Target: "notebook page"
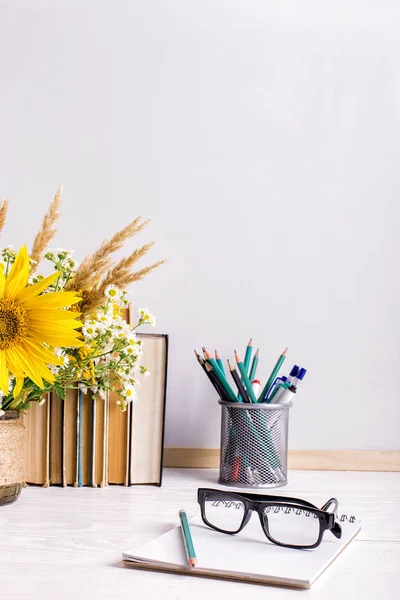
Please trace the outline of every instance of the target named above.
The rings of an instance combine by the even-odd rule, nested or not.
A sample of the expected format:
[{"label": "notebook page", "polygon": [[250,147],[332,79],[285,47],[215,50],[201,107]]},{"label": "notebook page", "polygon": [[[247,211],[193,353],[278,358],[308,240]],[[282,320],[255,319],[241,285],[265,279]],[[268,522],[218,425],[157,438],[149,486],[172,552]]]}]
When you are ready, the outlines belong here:
[{"label": "notebook page", "polygon": [[[257,515],[253,514],[251,520],[242,532],[233,536],[214,531],[203,524],[200,516],[195,518],[190,522],[193,541],[198,561],[196,569],[229,572],[287,580],[295,580],[310,585],[359,531],[360,527],[359,523],[341,523],[344,532],[340,541],[329,532],[325,532],[323,541],[318,548],[311,550],[299,550],[280,547],[269,542],[262,531]],[[184,551],[180,527],[176,527],[162,536],[144,545],[123,554],[123,559],[137,562],[170,565],[188,569]]]}]

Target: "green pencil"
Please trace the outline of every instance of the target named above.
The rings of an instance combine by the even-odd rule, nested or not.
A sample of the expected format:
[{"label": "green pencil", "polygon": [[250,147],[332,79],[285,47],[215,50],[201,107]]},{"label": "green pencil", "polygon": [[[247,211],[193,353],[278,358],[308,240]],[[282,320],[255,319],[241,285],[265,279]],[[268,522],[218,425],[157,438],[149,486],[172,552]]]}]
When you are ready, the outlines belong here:
[{"label": "green pencil", "polygon": [[[249,368],[252,351],[252,338],[251,338],[248,343],[247,347],[246,348],[244,362],[244,366],[247,374],[249,372]],[[241,398],[241,394],[239,392],[237,396],[239,400]],[[243,382],[243,377],[242,379],[242,384]]]},{"label": "green pencil", "polygon": [[265,385],[264,388],[259,396],[258,402],[263,402],[271,386],[275,380],[280,369],[285,359],[288,348],[286,348],[282,353],[279,358],[272,371],[270,376]]},{"label": "green pencil", "polygon": [[250,339],[246,348],[245,357],[243,363],[247,373],[249,372],[249,368],[252,352],[252,339]]},{"label": "green pencil", "polygon": [[188,563],[189,567],[196,567],[197,561],[192,538],[190,530],[189,524],[185,510],[180,510],[179,514],[181,525],[181,529],[183,542]]},{"label": "green pencil", "polygon": [[253,359],[250,371],[249,378],[250,382],[252,383],[255,377],[259,359],[259,349],[257,349],[257,350],[253,358]]},{"label": "green pencil", "polygon": [[215,359],[217,363],[221,370],[224,374],[225,376],[225,373],[222,360],[221,359],[217,350],[215,350]]},{"label": "green pencil", "polygon": [[253,403],[257,403],[257,399],[254,393],[244,365],[236,351],[234,351],[237,364],[243,380],[244,386],[250,399]]},{"label": "green pencil", "polygon": [[207,350],[203,348],[204,353],[208,363],[213,369],[214,373],[224,389],[231,402],[236,402],[238,401],[235,395],[224,374],[220,369],[216,361]]}]

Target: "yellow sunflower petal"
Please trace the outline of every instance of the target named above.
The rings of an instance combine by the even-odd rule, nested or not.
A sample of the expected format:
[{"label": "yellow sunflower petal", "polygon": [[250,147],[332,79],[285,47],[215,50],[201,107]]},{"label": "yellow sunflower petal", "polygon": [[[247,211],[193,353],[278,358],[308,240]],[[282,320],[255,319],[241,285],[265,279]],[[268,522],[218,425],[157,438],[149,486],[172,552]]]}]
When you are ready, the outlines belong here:
[{"label": "yellow sunflower petal", "polygon": [[2,263],[0,266],[0,298],[2,298],[4,293],[5,281],[4,269],[4,265]]},{"label": "yellow sunflower petal", "polygon": [[8,371],[6,363],[6,358],[5,353],[4,351],[0,351],[0,388],[5,395],[9,394],[8,393],[8,388],[9,380]]},{"label": "yellow sunflower petal", "polygon": [[16,379],[16,383],[14,387],[13,393],[13,397],[16,398],[17,398],[21,391],[24,383],[25,378],[23,377],[17,377]]},{"label": "yellow sunflower petal", "polygon": [[78,326],[78,327],[82,327],[82,322],[77,320],[77,316],[78,318],[81,313],[77,313],[72,311],[56,309],[50,309],[45,308],[41,309],[30,309],[26,311],[30,318],[36,321],[41,321],[49,323],[59,324],[70,321]]},{"label": "yellow sunflower petal", "polygon": [[64,333],[57,330],[53,330],[46,332],[46,335],[44,337],[41,328],[37,328],[32,326],[30,329],[30,334],[38,341],[44,341],[48,344],[52,346],[59,347],[80,347],[86,345],[76,337],[80,334],[78,334],[75,336],[71,333]]},{"label": "yellow sunflower petal", "polygon": [[5,350],[6,358],[13,363],[18,365],[24,373],[28,377],[41,388],[45,387],[44,386],[42,378],[39,372],[39,363],[36,361],[33,363],[30,356],[22,350],[21,346],[14,346],[13,348],[9,348]]},{"label": "yellow sunflower petal", "polygon": [[33,298],[43,291],[56,280],[60,273],[57,270],[56,272],[49,276],[32,285],[26,287],[24,291],[23,291],[18,295],[18,299],[21,304],[23,304],[29,300]]},{"label": "yellow sunflower petal", "polygon": [[29,275],[29,259],[26,244],[18,252],[14,263],[6,279],[4,291],[4,297],[11,300],[17,297],[20,292],[26,287]]},{"label": "yellow sunflower petal", "polygon": [[36,354],[40,358],[46,363],[61,366],[64,364],[64,361],[60,358],[56,356],[49,350],[41,344],[28,338],[24,340],[23,345],[29,353]]},{"label": "yellow sunflower petal", "polygon": [[10,355],[9,351],[6,356],[6,361],[8,370],[16,377],[24,377],[24,369],[19,360],[18,359],[16,360],[13,354]]},{"label": "yellow sunflower petal", "polygon": [[72,305],[76,304],[82,300],[82,297],[76,296],[76,292],[50,292],[50,293],[40,296],[35,297],[24,302],[24,308],[29,309],[33,309],[45,307],[52,308],[61,308]]},{"label": "yellow sunflower petal", "polygon": [[25,354],[29,355],[29,358],[34,360],[34,365],[38,375],[39,375],[45,380],[51,383],[55,382],[55,378],[53,374],[47,366],[45,361],[40,358],[40,352],[37,351],[37,347],[33,347],[29,348],[26,344],[26,339],[21,347]]},{"label": "yellow sunflower petal", "polygon": [[[74,321],[70,321],[59,323],[49,324],[41,320],[31,319],[29,321],[29,331],[35,331],[35,336],[41,335],[43,342],[46,337],[54,332],[60,333],[65,332],[66,335],[79,335],[77,331],[74,331],[81,326]],[[39,335],[39,331],[41,332]]]}]

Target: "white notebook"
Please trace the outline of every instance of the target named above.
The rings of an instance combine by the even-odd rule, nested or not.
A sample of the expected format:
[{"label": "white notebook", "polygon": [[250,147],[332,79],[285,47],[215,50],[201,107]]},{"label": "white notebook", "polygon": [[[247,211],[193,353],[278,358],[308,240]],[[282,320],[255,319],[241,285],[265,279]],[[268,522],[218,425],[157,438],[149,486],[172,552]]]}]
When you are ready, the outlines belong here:
[{"label": "white notebook", "polygon": [[218,532],[204,525],[200,516],[196,517],[190,521],[191,532],[198,563],[194,568],[187,565],[180,527],[176,527],[165,534],[133,550],[123,553],[124,565],[137,568],[191,575],[204,576],[240,581],[307,589],[335,559],[358,533],[360,529],[360,522],[353,517],[342,515],[339,519],[342,529],[342,539],[337,539],[330,531],[326,531],[319,547],[309,550],[289,549],[270,543],[263,533],[257,515],[253,513],[251,520],[242,532],[232,536]]}]

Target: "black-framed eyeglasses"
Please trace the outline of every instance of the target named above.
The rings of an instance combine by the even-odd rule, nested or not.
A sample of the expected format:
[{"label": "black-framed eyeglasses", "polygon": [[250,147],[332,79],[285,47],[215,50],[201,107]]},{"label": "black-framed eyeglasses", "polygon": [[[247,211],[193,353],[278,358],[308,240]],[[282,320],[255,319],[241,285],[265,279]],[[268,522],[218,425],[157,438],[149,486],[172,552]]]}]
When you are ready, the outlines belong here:
[{"label": "black-framed eyeglasses", "polygon": [[234,493],[222,490],[199,488],[198,493],[198,501],[200,505],[203,522],[208,526],[220,532],[230,534],[237,534],[246,526],[250,519],[253,511],[258,513],[259,518],[264,534],[272,543],[282,546],[299,549],[309,549],[317,547],[321,542],[325,531],[329,529],[336,538],[341,538],[342,530],[336,519],[338,504],[337,498],[331,498],[320,509],[307,501],[301,499],[271,495],[262,495],[250,493]]}]

